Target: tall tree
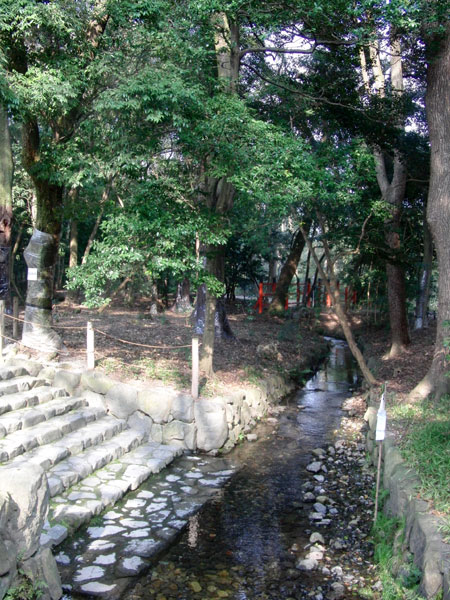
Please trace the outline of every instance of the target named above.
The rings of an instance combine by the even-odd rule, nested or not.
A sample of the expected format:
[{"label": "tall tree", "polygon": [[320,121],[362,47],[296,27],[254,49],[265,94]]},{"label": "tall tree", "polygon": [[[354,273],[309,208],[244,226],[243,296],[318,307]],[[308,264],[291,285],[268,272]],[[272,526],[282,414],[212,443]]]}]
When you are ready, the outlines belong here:
[{"label": "tall tree", "polygon": [[[391,331],[391,345],[389,356],[394,357],[403,352],[410,341],[408,329],[405,276],[404,269],[400,261],[401,241],[401,218],[406,186],[407,172],[405,160],[398,147],[394,147],[390,177],[387,163],[388,158],[379,146],[375,145],[373,150],[377,180],[383,198],[389,208],[389,214],[385,222],[385,237],[387,246],[389,250],[386,265],[389,312]],[[400,42],[392,32],[389,50],[390,62],[390,85],[394,101],[400,99],[404,91],[403,72]],[[377,96],[382,99],[386,98],[388,88],[381,61],[379,45],[378,41],[373,41],[369,47],[369,53],[373,75],[373,82]],[[362,74],[367,94],[371,94],[371,83],[367,66],[365,49],[361,46],[360,53]],[[397,119],[399,127],[403,124]]]},{"label": "tall tree", "polygon": [[[235,94],[239,75],[239,26],[224,13],[220,13],[212,15],[212,22],[214,30],[214,44],[216,56],[218,77],[220,86],[226,94]],[[205,174],[203,194],[205,203],[209,211],[217,216],[223,217],[232,209],[235,193],[235,189],[225,176],[219,178]],[[205,298],[206,310],[200,366],[201,371],[209,378],[213,373],[213,361],[216,320],[221,318],[219,312],[216,317],[217,298],[207,284]],[[208,273],[224,283],[224,265],[223,246],[210,246],[206,250],[206,266]]]},{"label": "tall tree", "polygon": [[82,116],[92,90],[89,86],[89,68],[94,59],[109,17],[104,0],[99,0],[91,6],[84,4],[77,6],[61,2],[49,4],[28,4],[25,8],[21,2],[10,2],[8,6],[9,23],[3,19],[1,35],[8,61],[9,79],[12,91],[17,97],[23,123],[22,132],[22,151],[23,163],[33,183],[35,191],[35,211],[34,230],[25,257],[28,267],[28,283],[22,343],[32,347],[52,351],[61,348],[61,338],[52,329],[53,275],[61,228],[64,181],[58,174],[58,153],[73,135]]},{"label": "tall tree", "polygon": [[427,216],[436,250],[439,272],[437,330],[433,361],[428,373],[412,393],[425,397],[434,392],[439,395],[450,390],[450,378],[446,377],[448,369],[448,349],[444,343],[449,337],[450,309],[450,243],[449,239],[450,223],[450,104],[448,100],[450,96],[450,23],[447,14],[438,13],[444,7],[439,3],[430,3],[425,7],[432,10],[431,15],[427,12],[428,20],[423,32],[426,43],[428,68],[427,79],[426,108],[431,148],[430,181],[427,208]]}]

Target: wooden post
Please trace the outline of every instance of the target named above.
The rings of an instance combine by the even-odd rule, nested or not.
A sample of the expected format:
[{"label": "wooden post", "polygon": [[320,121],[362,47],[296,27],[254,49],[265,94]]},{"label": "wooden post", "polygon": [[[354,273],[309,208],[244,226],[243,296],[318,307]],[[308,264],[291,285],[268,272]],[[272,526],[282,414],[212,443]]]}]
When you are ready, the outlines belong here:
[{"label": "wooden post", "polygon": [[377,474],[376,481],[376,489],[375,502],[374,519],[374,523],[376,523],[378,514],[378,505],[379,491],[380,483],[381,465],[383,446],[383,441],[380,441],[378,448]]},{"label": "wooden post", "polygon": [[5,331],[4,315],[5,307],[5,302],[4,300],[0,300],[0,361],[3,361],[4,337]]},{"label": "wooden post", "polygon": [[95,369],[95,356],[94,335],[94,331],[92,325],[92,323],[88,321],[87,324],[87,369]]},{"label": "wooden post", "polygon": [[191,394],[194,399],[198,399],[199,393],[199,338],[195,336],[192,339],[192,379]]},{"label": "wooden post", "polygon": [[13,333],[12,337],[15,339],[19,339],[19,323],[18,319],[19,313],[19,299],[16,295],[13,298]]}]

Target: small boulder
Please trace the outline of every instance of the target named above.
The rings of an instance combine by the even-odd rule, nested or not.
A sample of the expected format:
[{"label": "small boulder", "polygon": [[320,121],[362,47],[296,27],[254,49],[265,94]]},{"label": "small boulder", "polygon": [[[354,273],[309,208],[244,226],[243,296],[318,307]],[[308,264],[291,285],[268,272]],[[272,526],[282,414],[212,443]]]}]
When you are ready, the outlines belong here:
[{"label": "small boulder", "polygon": [[307,558],[299,560],[296,564],[296,568],[303,571],[311,571],[317,568],[318,566],[318,562],[316,559],[312,558]]},{"label": "small boulder", "polygon": [[322,462],[318,461],[315,461],[307,465],[306,469],[310,472],[317,473],[321,470],[322,466]]}]

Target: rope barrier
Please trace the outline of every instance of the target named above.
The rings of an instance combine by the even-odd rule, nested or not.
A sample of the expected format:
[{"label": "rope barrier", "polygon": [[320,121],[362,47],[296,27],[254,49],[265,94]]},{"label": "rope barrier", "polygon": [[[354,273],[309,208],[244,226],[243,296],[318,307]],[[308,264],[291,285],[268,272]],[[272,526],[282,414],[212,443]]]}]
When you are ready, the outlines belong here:
[{"label": "rope barrier", "polygon": [[[191,348],[191,344],[184,345],[168,346],[151,345],[134,342],[127,340],[122,339],[107,333],[103,331],[93,327],[93,330],[102,335],[109,338],[122,343],[145,348],[152,349],[156,349],[167,350],[176,349]],[[52,328],[71,330],[85,331],[87,329],[83,326],[66,326],[56,325],[52,324]],[[13,320],[26,324],[30,324],[36,326],[37,324],[14,316],[5,314],[5,316]],[[4,338],[12,341],[17,342],[17,340],[3,336]]]},{"label": "rope barrier", "polygon": [[[85,326],[65,326],[53,324],[50,326],[53,328],[72,330],[85,330]],[[36,325],[36,323],[26,320],[15,317],[11,315],[5,314],[5,317],[9,318],[9,319],[17,321],[26,324]]]},{"label": "rope barrier", "polygon": [[111,335],[96,328],[93,328],[93,330],[101,334],[114,340],[119,342],[136,346],[143,347],[151,349],[165,349],[167,350],[174,349],[191,348],[191,344],[186,345],[172,346],[157,346],[138,343],[129,341],[130,340],[124,340]]},{"label": "rope barrier", "polygon": [[1,336],[6,340],[8,340],[16,344],[18,344],[26,348],[28,348],[28,347],[24,345],[21,341],[13,338],[11,338],[5,335]]},{"label": "rope barrier", "polygon": [[[49,325],[48,328],[52,328],[69,330],[86,331],[87,335],[87,345],[86,352],[88,369],[95,369],[95,363],[94,332],[120,343],[142,348],[162,350],[192,349],[192,380],[191,393],[194,399],[198,399],[199,374],[198,370],[199,352],[198,352],[200,344],[197,336],[194,336],[191,344],[178,345],[174,346],[145,344],[122,339],[107,333],[99,329],[92,327],[92,323],[88,322],[86,328],[82,326],[67,326]],[[7,340],[24,347],[28,347],[17,339],[12,338],[5,335],[5,329],[3,320],[1,320],[0,333],[0,358],[3,351],[3,340]],[[4,314],[4,304],[1,300],[0,313],[14,321],[31,324],[33,326],[40,325],[17,317]],[[129,366],[125,362],[106,355],[102,355],[101,360],[113,359],[125,367]]]}]

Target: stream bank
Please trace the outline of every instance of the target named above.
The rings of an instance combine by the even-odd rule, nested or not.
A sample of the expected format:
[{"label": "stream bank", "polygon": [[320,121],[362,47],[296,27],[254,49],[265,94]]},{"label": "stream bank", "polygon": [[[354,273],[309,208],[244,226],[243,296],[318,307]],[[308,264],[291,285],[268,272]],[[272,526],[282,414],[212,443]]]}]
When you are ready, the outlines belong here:
[{"label": "stream bank", "polygon": [[271,417],[256,429],[257,441],[237,447],[225,458],[237,464],[237,472],[225,485],[218,496],[208,502],[199,513],[190,518],[188,527],[176,545],[172,546],[126,596],[136,600],[184,600],[229,598],[233,600],[297,600],[305,598],[326,599],[376,597],[380,587],[372,561],[372,545],[368,536],[372,525],[373,511],[372,493],[373,475],[366,465],[364,444],[361,434],[362,418],[345,419],[342,409],[343,402],[358,383],[351,358],[344,343],[335,342],[332,355],[322,370],[308,382],[305,389],[295,394]]}]

